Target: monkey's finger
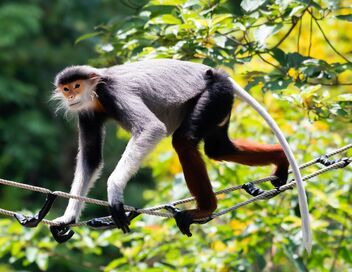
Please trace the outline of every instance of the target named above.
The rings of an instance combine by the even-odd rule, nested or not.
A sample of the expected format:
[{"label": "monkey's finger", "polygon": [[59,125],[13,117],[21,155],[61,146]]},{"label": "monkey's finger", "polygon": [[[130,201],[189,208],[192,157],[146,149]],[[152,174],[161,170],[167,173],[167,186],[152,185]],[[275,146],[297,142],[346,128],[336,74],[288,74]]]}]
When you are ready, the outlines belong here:
[{"label": "monkey's finger", "polygon": [[118,228],[122,229],[123,232],[126,233],[130,231],[129,227],[130,221],[125,212],[125,210],[123,205],[124,204],[120,202],[114,205],[110,206],[109,205],[110,212],[113,220]]},{"label": "monkey's finger", "polygon": [[136,211],[132,211],[130,212],[129,212],[127,216],[129,221],[130,222],[135,218],[140,215],[140,213]]},{"label": "monkey's finger", "polygon": [[186,222],[182,223],[179,225],[178,226],[182,234],[183,233],[184,235],[188,235],[186,236],[190,237],[192,236],[192,233],[190,231],[190,224],[187,223],[189,222]]},{"label": "monkey's finger", "polygon": [[128,224],[125,222],[123,222],[119,221],[116,225],[117,227],[123,231],[123,233],[127,233],[131,231],[130,230]]},{"label": "monkey's finger", "polygon": [[189,237],[193,236],[192,235],[192,233],[190,231],[190,225],[186,226],[185,227],[183,230],[182,232],[181,230],[181,232]]},{"label": "monkey's finger", "polygon": [[177,224],[181,232],[191,238],[192,234],[190,231],[190,226],[193,222],[193,218],[191,214],[189,212],[185,211],[181,211],[176,213],[175,218]]},{"label": "monkey's finger", "polygon": [[130,230],[130,229],[128,225],[123,225],[122,229],[125,234],[131,231]]},{"label": "monkey's finger", "polygon": [[115,223],[117,227],[123,231],[123,233],[128,233],[129,231],[130,233],[129,222],[123,222],[119,220],[118,222],[116,219]]},{"label": "monkey's finger", "polygon": [[31,228],[36,227],[39,223],[40,222],[36,216],[30,216],[28,217],[23,215],[19,213],[16,213],[14,216],[17,220],[22,226]]},{"label": "monkey's finger", "polygon": [[273,180],[271,182],[275,187],[279,187],[285,185],[287,182],[288,176],[288,172],[287,168],[279,167],[277,167],[276,171],[272,174],[278,178],[279,179]]}]

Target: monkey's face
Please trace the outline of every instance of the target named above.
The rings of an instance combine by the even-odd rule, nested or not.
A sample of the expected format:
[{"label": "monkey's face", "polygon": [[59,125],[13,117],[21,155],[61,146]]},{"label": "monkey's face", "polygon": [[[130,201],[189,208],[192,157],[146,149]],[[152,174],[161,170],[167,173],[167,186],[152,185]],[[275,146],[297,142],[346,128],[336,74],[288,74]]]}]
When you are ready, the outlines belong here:
[{"label": "monkey's face", "polygon": [[95,88],[96,84],[89,79],[85,80],[80,79],[66,84],[59,84],[53,94],[53,99],[60,100],[61,103],[60,108],[64,108],[69,111],[76,111],[87,110],[91,109],[94,105],[94,100],[96,99]]}]

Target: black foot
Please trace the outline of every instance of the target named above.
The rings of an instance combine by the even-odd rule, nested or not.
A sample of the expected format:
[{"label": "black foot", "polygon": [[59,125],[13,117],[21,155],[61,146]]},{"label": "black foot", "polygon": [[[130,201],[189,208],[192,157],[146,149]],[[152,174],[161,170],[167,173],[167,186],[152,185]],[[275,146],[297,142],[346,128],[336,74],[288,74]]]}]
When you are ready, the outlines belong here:
[{"label": "black foot", "polygon": [[42,208],[38,213],[33,216],[25,216],[19,213],[18,213],[14,215],[17,220],[22,226],[30,228],[33,228],[37,226],[49,212],[57,196],[52,194],[48,194],[45,202]]},{"label": "black foot", "polygon": [[[116,225],[112,218],[112,216],[107,216],[109,217],[105,217],[95,218],[93,219],[88,221],[87,224],[90,227],[94,229],[100,230],[113,229],[118,227]],[[127,217],[130,222],[136,217],[141,214],[135,211],[133,211],[128,213]]]},{"label": "black foot", "polygon": [[247,183],[242,185],[242,189],[243,189],[249,194],[252,196],[257,196],[265,192],[265,191],[260,188],[255,186],[256,185],[251,182],[249,182]]},{"label": "black foot", "polygon": [[[243,189],[249,194],[254,197],[262,194],[266,192],[266,191],[261,189],[257,187],[251,182],[247,183],[242,185],[242,189]],[[265,199],[269,199],[274,197],[280,193],[281,193],[280,187],[275,187],[276,191],[276,192],[264,197]]]},{"label": "black foot", "polygon": [[62,225],[64,226],[50,226],[50,230],[55,240],[59,243],[63,243],[67,241],[74,235],[74,231],[70,229],[70,227],[66,225]]},{"label": "black foot", "polygon": [[274,176],[278,177],[277,178],[277,179],[271,181],[272,185],[275,187],[279,187],[285,185],[287,183],[288,175],[288,169],[283,167],[282,168],[280,167],[275,171]]},{"label": "black foot", "polygon": [[191,238],[192,234],[190,231],[190,225],[195,222],[194,221],[192,215],[187,211],[186,210],[182,211],[174,206],[170,205],[169,205],[165,207],[165,209],[172,213],[181,232]]},{"label": "black foot", "polygon": [[130,224],[130,220],[126,214],[125,211],[124,206],[122,202],[118,202],[118,203],[112,206],[109,206],[109,209],[113,220],[117,227],[117,228],[122,229],[123,232],[125,233],[130,232],[129,226]]},{"label": "black foot", "polygon": [[89,220],[87,223],[88,226],[94,229],[100,230],[113,229],[117,227],[111,216],[107,216],[109,217],[104,217],[96,218]]},{"label": "black foot", "polygon": [[179,209],[172,205],[169,205],[165,206],[165,209],[172,213],[181,232],[191,238],[192,234],[190,231],[190,225],[193,223],[200,224],[204,224],[212,220],[213,219],[210,215],[209,217],[202,220],[197,220],[193,219],[192,215],[189,211],[185,210],[183,211]]}]

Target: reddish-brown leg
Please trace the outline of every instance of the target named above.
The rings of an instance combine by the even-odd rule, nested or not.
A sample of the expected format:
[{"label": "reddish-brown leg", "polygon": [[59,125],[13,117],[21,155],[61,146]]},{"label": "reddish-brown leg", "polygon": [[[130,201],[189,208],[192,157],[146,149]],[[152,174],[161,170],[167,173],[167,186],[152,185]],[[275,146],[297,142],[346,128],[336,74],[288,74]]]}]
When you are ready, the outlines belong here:
[{"label": "reddish-brown leg", "polygon": [[289,163],[280,144],[262,144],[245,140],[239,140],[231,141],[227,136],[218,137],[219,133],[216,137],[210,137],[205,140],[205,151],[208,156],[216,160],[221,160],[235,162],[246,165],[253,166],[267,165],[272,164],[276,165],[276,168],[273,174],[280,179],[272,182],[274,186],[280,186],[286,183],[287,180]]},{"label": "reddish-brown leg", "polygon": [[189,236],[192,234],[189,231],[189,226],[193,221],[194,219],[198,219],[210,216],[217,206],[217,202],[207,173],[205,164],[197,147],[197,145],[183,137],[177,137],[173,136],[173,145],[178,155],[189,191],[195,197],[197,205],[197,209],[182,211],[185,222],[177,222],[181,231]]}]

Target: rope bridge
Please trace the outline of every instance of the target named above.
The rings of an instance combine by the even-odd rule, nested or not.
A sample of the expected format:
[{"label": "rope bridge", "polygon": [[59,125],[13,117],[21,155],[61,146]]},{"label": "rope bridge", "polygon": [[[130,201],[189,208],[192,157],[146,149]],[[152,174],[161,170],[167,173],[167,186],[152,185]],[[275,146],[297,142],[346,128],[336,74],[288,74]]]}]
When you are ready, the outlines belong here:
[{"label": "rope bridge", "polygon": [[[215,192],[216,195],[227,193],[242,189],[248,192],[248,188],[257,190],[257,195],[235,205],[212,214],[210,217],[196,220],[200,222],[208,221],[244,206],[257,201],[271,198],[287,190],[292,189],[296,186],[296,181],[293,179],[289,180],[287,184],[275,189],[265,191],[255,187],[255,185],[265,182],[276,180],[278,177],[271,176],[253,181],[245,184],[234,186]],[[348,157],[332,161],[328,160],[328,158],[352,148],[352,143],[345,146],[306,163],[301,165],[298,169],[303,169],[308,167],[317,163],[321,163],[325,165],[323,168],[303,177],[303,181],[307,181],[312,178],[332,170],[345,167],[352,162],[352,157]],[[69,199],[71,198],[80,201],[97,205],[109,207],[109,205],[107,201],[100,200],[92,198],[75,195],[60,191],[54,191],[44,188],[2,179],[0,179],[0,184],[45,194]],[[132,206],[124,205],[125,210],[139,214],[146,214],[168,218],[172,218],[175,216],[170,212],[163,212],[159,210],[165,210],[170,211],[170,207],[194,201],[194,196],[169,203],[148,208],[138,209]],[[18,218],[18,216],[27,217],[18,213],[4,209],[0,209],[0,214]],[[89,221],[78,222],[66,225],[72,227],[83,226],[89,226]],[[52,226],[59,226],[60,223],[44,219],[40,222]],[[107,216],[107,220],[112,217]]]}]

